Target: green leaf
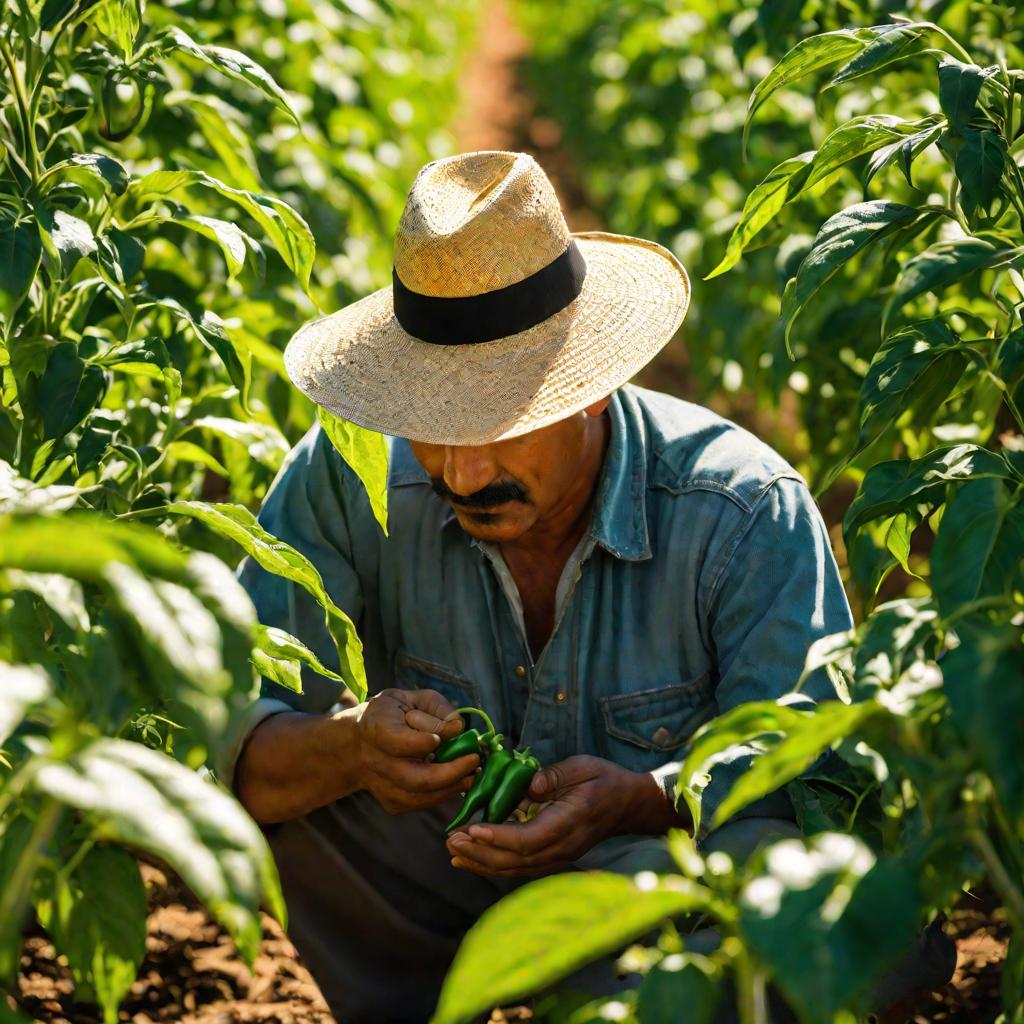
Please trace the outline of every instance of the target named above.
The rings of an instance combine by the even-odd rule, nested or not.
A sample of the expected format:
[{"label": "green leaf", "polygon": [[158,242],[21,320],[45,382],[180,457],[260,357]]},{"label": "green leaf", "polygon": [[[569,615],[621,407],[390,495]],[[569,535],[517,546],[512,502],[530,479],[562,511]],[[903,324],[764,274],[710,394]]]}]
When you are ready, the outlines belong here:
[{"label": "green leaf", "polygon": [[712,899],[706,888],[679,877],[648,887],[641,887],[625,876],[603,872],[564,873],[532,882],[506,896],[483,914],[464,938],[443,985],[431,1024],[465,1024],[493,1007],[519,999],[561,979],[580,966],[620,949],[662,922],[679,915],[707,909]]},{"label": "green leaf", "polygon": [[[745,807],[798,777],[832,744],[850,735],[879,709],[868,702],[849,705],[836,701],[827,701],[805,712],[799,712],[800,720],[788,724],[783,738],[775,745],[752,760],[750,769],[740,776],[716,811],[708,828],[715,829]],[[756,739],[756,733],[746,739]]]},{"label": "green leaf", "polygon": [[968,217],[972,217],[978,211],[987,214],[992,204],[1000,193],[1003,170],[1008,158],[1007,143],[997,131],[990,129],[979,130],[964,129],[964,140],[956,155],[955,162],[955,172],[961,186],[961,203]]},{"label": "green leaf", "polygon": [[637,1019],[645,1024],[679,1024],[681,1007],[685,1007],[686,1024],[713,1024],[721,993],[721,970],[712,960],[700,955],[683,953],[668,955],[649,971],[639,986],[636,1007]]},{"label": "green leaf", "polygon": [[0,312],[9,322],[26,297],[39,265],[42,251],[42,243],[37,223],[26,216],[15,214],[7,208],[0,208]]},{"label": "green leaf", "polygon": [[387,441],[383,435],[336,416],[322,406],[317,405],[317,418],[324,432],[335,449],[360,479],[366,491],[374,515],[383,532],[387,535],[387,491],[388,457]]},{"label": "green leaf", "polygon": [[236,186],[252,192],[262,191],[256,159],[249,136],[237,122],[240,116],[236,109],[218,97],[198,95],[190,92],[176,91],[165,97],[165,103],[180,105],[188,110],[207,143],[222,163],[227,173],[225,177]]},{"label": "green leaf", "polygon": [[862,841],[850,835],[826,833],[810,840],[788,839],[770,846],[764,854],[765,873],[747,884],[741,898],[741,933],[752,952],[771,968],[776,983],[804,1021],[830,1021],[842,1007],[866,1011],[871,986],[913,942],[921,906],[914,870],[910,864],[896,858],[878,861]]},{"label": "green leaf", "polygon": [[981,598],[1009,596],[1012,585],[1019,583],[1024,552],[1024,508],[1017,504],[1006,484],[1001,479],[987,478],[969,481],[960,486],[946,508],[931,554],[932,585],[941,614],[948,618],[964,605]]},{"label": "green leaf", "polygon": [[[84,182],[97,182],[116,196],[122,195],[128,187],[129,175],[120,163],[108,156],[96,153],[73,154],[69,159],[53,166],[48,173],[59,173],[61,178]],[[91,193],[95,199],[102,193]]]},{"label": "green leaf", "polygon": [[734,746],[745,744],[752,738],[774,733],[783,733],[799,724],[806,712],[774,701],[759,701],[746,703],[731,709],[700,727],[692,737],[680,770],[677,792],[686,803],[692,817],[694,835],[699,834],[701,829],[701,795],[710,780],[711,769],[718,763],[731,758]]},{"label": "green leaf", "polygon": [[83,495],[88,493],[92,489],[63,485],[40,486],[35,482],[19,476],[9,464],[0,459],[0,514],[17,513],[24,515],[31,513],[55,513],[65,511],[75,506]]},{"label": "green leaf", "polygon": [[946,120],[933,116],[919,120],[916,124],[925,126],[912,134],[874,151],[869,158],[862,185],[866,191],[869,183],[882,169],[896,160],[909,186],[914,187],[911,172],[912,162],[929,146],[937,141],[946,129]]},{"label": "green leaf", "polygon": [[79,355],[76,342],[62,342],[51,350],[39,389],[39,405],[43,420],[43,439],[54,439],[62,437],[80,423],[101,400],[106,389],[106,379],[102,370],[97,366],[87,365]]},{"label": "green leaf", "polygon": [[846,262],[870,244],[880,239],[897,227],[910,221],[918,215],[916,208],[885,200],[875,200],[851,206],[828,219],[819,230],[809,251],[799,266],[793,286],[786,289],[782,306],[782,315],[786,323],[785,337],[788,348],[793,322],[812,297]]},{"label": "green leaf", "polygon": [[229,476],[228,470],[206,449],[189,441],[179,440],[171,443],[165,449],[165,455],[168,459],[195,463],[204,466],[225,478]]},{"label": "green leaf", "polygon": [[983,84],[997,69],[993,68],[984,69],[974,64],[966,64],[945,53],[938,67],[940,105],[947,118],[952,129],[956,131],[963,131],[974,114]]},{"label": "green leaf", "polygon": [[230,77],[255,87],[296,124],[301,122],[289,104],[286,94],[263,67],[242,52],[224,47],[198,44],[178,26],[171,26],[166,32],[160,46],[164,53],[179,50],[201,61],[210,67]]},{"label": "green leaf", "polygon": [[227,417],[206,416],[197,418],[188,428],[208,430],[221,437],[242,445],[250,456],[259,463],[275,471],[280,468],[289,450],[289,445],[283,434],[273,425],[253,420],[247,421],[239,421]]},{"label": "green leaf", "polygon": [[313,652],[297,638],[281,629],[260,624],[255,627],[253,642],[252,662],[260,673],[298,693],[302,692],[300,666],[305,664],[324,677],[343,682],[343,678],[323,665]]},{"label": "green leaf", "polygon": [[180,582],[188,580],[188,558],[155,531],[128,524],[111,522],[98,516],[82,514],[66,514],[60,517],[0,517],[0,565],[32,572],[61,573],[85,581],[103,584],[105,571],[109,564],[117,562],[135,566],[146,574]]},{"label": "green leaf", "polygon": [[45,671],[38,666],[22,665],[11,665],[5,662],[0,662],[0,675],[3,679],[3,687],[0,691],[0,748],[8,740],[29,710],[45,701],[50,694],[52,689],[49,677]]},{"label": "green leaf", "polygon": [[926,504],[941,500],[947,483],[985,477],[1009,479],[1011,474],[1005,460],[995,453],[971,444],[962,444],[934,450],[918,460],[896,460],[875,464],[866,474],[843,522],[843,531],[848,543],[854,531],[872,520],[915,510],[919,504]]},{"label": "green leaf", "polygon": [[167,512],[194,517],[237,543],[266,570],[300,585],[311,594],[324,609],[327,628],[337,648],[341,673],[346,685],[360,702],[365,699],[367,687],[361,644],[352,621],[329,597],[319,573],[307,558],[263,529],[251,512],[241,506],[229,504],[214,504],[190,501],[177,501],[167,505]]},{"label": "green leaf", "polygon": [[990,774],[1002,805],[1016,822],[1019,837],[1024,835],[1024,759],[1020,755],[1020,681],[1024,674],[1020,628],[1011,626],[996,628],[988,617],[983,615],[959,620],[956,627],[959,645],[944,656],[941,662],[945,692],[950,703],[952,724],[962,745],[973,761]]},{"label": "green leaf", "polygon": [[826,137],[813,159],[810,171],[799,191],[804,193],[856,158],[889,145],[901,143],[913,133],[915,123],[892,115],[869,115],[851,120],[839,126]]},{"label": "green leaf", "polygon": [[924,23],[903,23],[885,27],[890,29],[871,42],[856,56],[841,68],[823,88],[827,89],[848,82],[886,66],[905,56],[910,44],[918,40],[929,26]]},{"label": "green leaf", "polygon": [[30,779],[30,787],[82,812],[99,837],[147,852],[165,860],[233,937],[243,958],[251,965],[258,954],[261,932],[258,910],[262,896],[282,925],[287,921],[273,858],[260,830],[233,797],[170,758],[134,742],[115,739],[97,739],[62,762],[39,760]]},{"label": "green leaf", "polygon": [[70,878],[58,887],[53,918],[49,926],[58,952],[67,956],[76,985],[89,985],[103,1010],[105,1024],[117,1024],[119,1004],[131,988],[146,953],[147,915],[146,891],[137,862],[124,850],[109,846],[96,846],[91,849],[78,864]]},{"label": "green leaf", "polygon": [[[11,814],[4,822],[0,822],[0,894],[14,898],[13,906],[18,908],[17,912],[6,914],[0,920],[0,987],[10,989],[16,988],[19,963],[23,942],[21,910],[26,909],[20,898],[21,894],[11,889],[12,879],[24,856],[33,834],[33,822],[23,814]],[[0,1010],[6,1005],[6,1000],[0,995]],[[29,879],[36,873],[33,869]]]},{"label": "green leaf", "polygon": [[315,245],[311,231],[300,215],[280,199],[231,187],[203,172],[195,170],[167,171],[154,171],[133,181],[128,190],[128,195],[133,201],[141,203],[152,197],[165,197],[180,189],[195,186],[210,188],[234,202],[252,217],[261,227],[285,263],[298,277],[304,288],[308,290],[315,252]]},{"label": "green leaf", "polygon": [[844,29],[812,36],[797,43],[755,87],[750,96],[742,143],[745,152],[751,123],[755,114],[774,92],[821,69],[849,59],[862,51],[879,31],[896,26],[879,26],[874,29]]},{"label": "green leaf", "polygon": [[49,243],[59,256],[59,272],[64,278],[68,277],[81,258],[93,256],[97,250],[97,244],[90,226],[87,222],[60,209],[49,210],[41,207],[39,213],[40,230],[42,231],[44,244]]},{"label": "green leaf", "polygon": [[747,197],[739,220],[730,237],[724,257],[718,265],[704,280],[709,280],[724,273],[736,264],[761,229],[772,220],[787,202],[799,193],[810,171],[811,162],[815,155],[812,150],[778,164],[759,185]]}]

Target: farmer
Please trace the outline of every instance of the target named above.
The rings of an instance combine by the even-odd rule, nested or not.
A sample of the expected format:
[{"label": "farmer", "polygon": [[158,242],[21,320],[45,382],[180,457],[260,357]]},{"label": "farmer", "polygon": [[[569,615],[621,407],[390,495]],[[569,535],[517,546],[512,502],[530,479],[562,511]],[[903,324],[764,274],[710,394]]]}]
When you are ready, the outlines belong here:
[{"label": "farmer", "polygon": [[[395,238],[393,284],[299,330],[284,354],[289,375],[302,391],[335,414],[389,435],[388,537],[379,529],[361,483],[315,426],[293,450],[261,509],[261,524],[312,559],[333,599],[359,625],[371,697],[359,706],[340,706],[337,684],[308,673],[301,696],[270,683],[221,758],[220,773],[267,831],[283,881],[292,937],[340,1022],[426,1021],[459,940],[487,907],[531,876],[576,868],[671,870],[662,837],[670,827],[693,828],[674,800],[679,755],[698,726],[743,702],[777,698],[794,688],[811,642],[852,624],[824,525],[804,482],[777,454],[745,431],[698,406],[625,384],[678,331],[691,291],[686,271],[669,251],[647,240],[598,232],[570,233],[549,180],[528,154],[478,151],[423,166],[412,186]],[[512,743],[530,747],[544,766],[529,795],[544,808],[530,822],[473,827],[445,838],[479,758],[431,764],[432,751],[462,727],[452,710],[465,704],[485,708]],[[263,622],[291,631],[337,668],[322,609],[301,589],[247,561],[240,574]],[[741,857],[765,839],[797,834],[791,802],[780,789],[698,841]],[[741,748],[715,770],[703,796],[703,823],[756,752]],[[802,686],[810,700],[836,697],[824,673]]]}]

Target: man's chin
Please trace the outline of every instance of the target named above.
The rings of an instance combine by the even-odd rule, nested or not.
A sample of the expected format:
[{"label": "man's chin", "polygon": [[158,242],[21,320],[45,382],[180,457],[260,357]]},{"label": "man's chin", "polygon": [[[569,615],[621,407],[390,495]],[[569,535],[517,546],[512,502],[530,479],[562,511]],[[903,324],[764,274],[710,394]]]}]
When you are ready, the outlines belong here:
[{"label": "man's chin", "polygon": [[476,539],[494,542],[508,542],[516,539],[526,531],[529,525],[513,512],[501,511],[475,511],[457,508],[456,515],[459,522],[464,531]]}]

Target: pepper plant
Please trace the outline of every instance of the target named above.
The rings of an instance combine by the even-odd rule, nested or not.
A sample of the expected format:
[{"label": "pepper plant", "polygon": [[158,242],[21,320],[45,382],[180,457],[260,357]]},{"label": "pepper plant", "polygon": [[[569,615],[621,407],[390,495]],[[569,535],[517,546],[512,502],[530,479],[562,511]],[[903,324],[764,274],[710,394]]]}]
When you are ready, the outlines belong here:
[{"label": "pepper plant", "polygon": [[[783,342],[811,354],[838,343],[828,325],[846,314],[869,326],[852,431],[837,431],[843,448],[818,475],[819,494],[845,473],[858,485],[842,525],[860,624],[852,631],[816,643],[804,671],[828,670],[841,698],[807,709],[794,699],[744,705],[707,724],[694,736],[683,758],[678,798],[701,827],[701,790],[735,744],[754,744],[764,752],[706,824],[713,830],[754,800],[785,785],[806,838],[771,844],[743,864],[700,850],[682,833],[669,839],[679,876],[564,875],[529,884],[507,897],[468,934],[442,992],[434,1024],[454,1024],[495,1003],[519,999],[672,920],[661,940],[632,951],[623,964],[645,976],[636,990],[569,1011],[561,1002],[551,1020],[660,1022],[677,1019],[680,1005],[693,1007],[692,1020],[711,1021],[720,998],[735,998],[744,1024],[766,1019],[771,998],[782,998],[805,1024],[852,1021],[871,1008],[871,991],[929,918],[952,907],[961,891],[986,879],[998,893],[1013,931],[1003,975],[1004,1022],[1024,1020],[1024,769],[1019,750],[1024,720],[1024,318],[1024,176],[1024,72],[991,35],[975,53],[940,23],[895,16],[890,22],[838,29],[801,39],[756,84],[749,101],[746,129],[756,136],[761,111],[808,81],[841,113],[813,149],[783,157],[746,198],[714,276],[735,267],[773,221],[783,221],[808,191],[837,204],[795,261],[781,298]],[[687,951],[687,930],[696,922],[717,925],[725,941],[708,957]],[[929,80],[929,93],[901,91],[903,69]]]},{"label": "pepper plant", "polygon": [[[332,45],[314,62],[280,50],[282,26],[268,25],[263,4],[146,4],[141,0],[15,0],[0,9],[0,721],[0,1017],[12,1015],[22,928],[34,912],[70,965],[79,1000],[95,999],[112,1022],[145,953],[145,892],[133,853],[142,851],[168,862],[229,931],[250,963],[260,942],[259,906],[285,919],[277,876],[262,833],[206,768],[256,694],[261,676],[297,690],[308,672],[326,675],[361,699],[366,690],[358,638],[311,563],[259,527],[252,513],[314,413],[285,379],[280,348],[300,322],[371,287],[387,244],[371,226],[397,213],[410,170],[447,143],[434,133],[439,109],[397,102],[431,76],[446,96],[469,21],[464,0],[444,0],[426,17],[406,17],[405,3],[357,12],[326,3],[277,5],[275,16],[298,40],[330,30]],[[262,627],[232,571],[243,553],[308,590],[321,605],[336,651],[326,666],[287,632]],[[384,440],[322,412],[320,424],[367,485],[368,499],[384,526]],[[421,53],[424,66],[387,67],[384,49],[392,35]],[[288,90],[252,55],[254,49],[288,72]],[[408,127],[403,146],[383,146],[396,117]],[[318,257],[310,224],[299,206],[330,244]]]}]

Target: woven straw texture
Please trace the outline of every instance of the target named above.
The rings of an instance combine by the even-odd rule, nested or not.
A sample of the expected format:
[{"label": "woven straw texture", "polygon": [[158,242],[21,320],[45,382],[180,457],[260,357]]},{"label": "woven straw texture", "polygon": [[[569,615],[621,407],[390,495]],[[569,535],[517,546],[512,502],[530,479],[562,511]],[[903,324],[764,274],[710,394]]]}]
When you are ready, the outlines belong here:
[{"label": "woven straw texture", "polygon": [[534,274],[560,255],[573,237],[586,260],[587,272],[581,293],[564,309],[526,331],[479,344],[440,345],[423,342],[406,332],[393,314],[391,285],[381,289],[339,311],[301,327],[285,350],[285,364],[292,381],[311,399],[341,417],[387,434],[438,444],[481,444],[525,433],[567,417],[614,391],[649,361],[678,330],[689,304],[690,286],[685,269],[668,250],[651,241],[601,232],[570,233],[550,182],[532,157],[521,153],[490,151],[445,158],[423,166],[413,183],[395,238],[395,269],[403,285],[424,295],[459,298],[506,287]]}]

